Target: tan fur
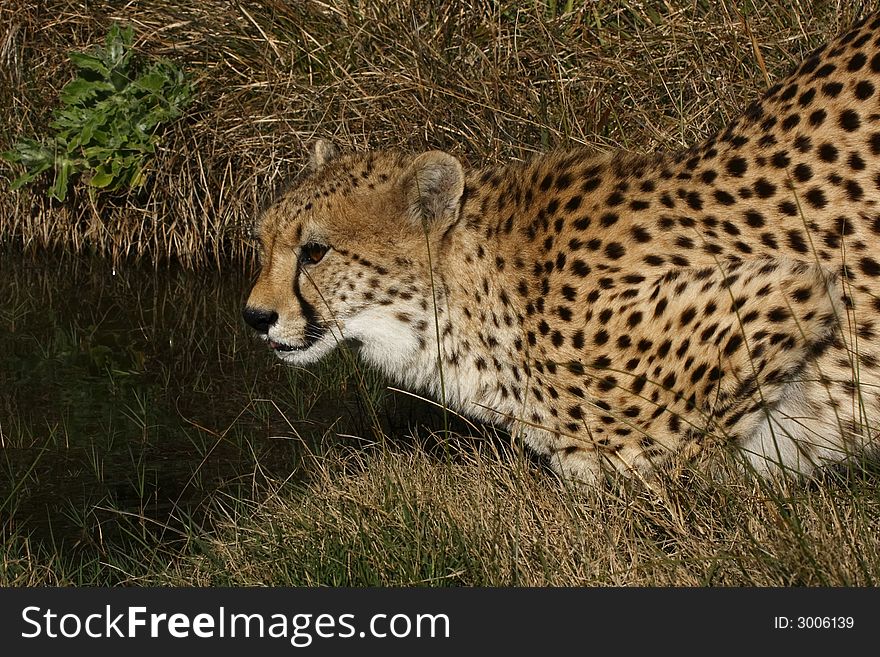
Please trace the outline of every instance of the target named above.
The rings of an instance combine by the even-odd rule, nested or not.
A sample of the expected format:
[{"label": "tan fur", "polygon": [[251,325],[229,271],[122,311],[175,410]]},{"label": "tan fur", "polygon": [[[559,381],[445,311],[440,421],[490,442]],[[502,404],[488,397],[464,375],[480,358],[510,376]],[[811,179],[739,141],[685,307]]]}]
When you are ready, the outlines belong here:
[{"label": "tan fur", "polygon": [[[436,151],[417,156],[380,152],[338,156],[329,146],[316,148],[314,170],[266,213],[259,223],[264,268],[249,298],[246,315],[282,357],[293,364],[314,363],[344,338],[362,342],[361,354],[400,383],[422,389],[475,417],[509,427],[564,475],[590,481],[607,466],[623,472],[650,472],[674,455],[694,456],[711,444],[731,445],[760,472],[811,472],[816,465],[848,459],[874,442],[880,411],[880,343],[877,336],[880,282],[880,15],[875,15],[816,52],[722,132],[677,156],[592,155],[580,150],[552,153],[522,164],[463,172],[454,156]],[[322,260],[308,261],[303,252],[324,254]]]}]

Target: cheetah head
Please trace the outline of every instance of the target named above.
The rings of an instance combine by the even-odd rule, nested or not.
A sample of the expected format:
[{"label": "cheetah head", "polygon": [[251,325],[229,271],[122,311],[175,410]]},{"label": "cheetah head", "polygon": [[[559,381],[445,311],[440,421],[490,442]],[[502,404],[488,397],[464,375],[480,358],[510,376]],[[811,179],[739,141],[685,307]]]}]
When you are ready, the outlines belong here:
[{"label": "cheetah head", "polygon": [[243,311],[244,319],[282,360],[297,366],[316,362],[346,339],[361,343],[360,355],[382,367],[405,367],[409,356],[425,345],[422,335],[432,319],[438,297],[430,263],[442,257],[443,236],[458,222],[465,181],[462,166],[454,156],[436,150],[412,157],[384,151],[340,156],[332,145],[321,140],[313,146],[310,169],[299,183],[271,206],[254,226],[260,248],[261,270]]}]

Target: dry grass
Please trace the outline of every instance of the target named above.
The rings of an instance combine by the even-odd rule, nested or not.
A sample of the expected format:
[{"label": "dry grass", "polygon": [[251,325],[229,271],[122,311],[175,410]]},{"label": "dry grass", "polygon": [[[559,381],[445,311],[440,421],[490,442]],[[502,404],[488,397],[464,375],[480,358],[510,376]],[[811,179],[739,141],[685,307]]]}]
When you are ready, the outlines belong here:
[{"label": "dry grass", "polygon": [[7,547],[0,574],[2,584],[108,584],[216,586],[873,586],[880,578],[880,502],[875,494],[877,473],[831,474],[823,481],[792,488],[734,477],[726,483],[710,482],[693,473],[686,484],[639,490],[617,481],[590,491],[568,491],[557,479],[505,450],[448,444],[445,459],[421,446],[403,451],[385,449],[327,457],[310,484],[263,483],[244,497],[239,494],[217,501],[210,518],[216,523],[210,531],[194,522],[185,535],[165,534],[164,544],[112,549],[98,561],[82,562],[30,553],[27,539]]},{"label": "dry grass", "polygon": [[[303,166],[303,145],[317,136],[332,137],[345,148],[445,148],[472,162],[526,157],[531,152],[578,142],[601,149],[674,150],[708,135],[744,107],[766,84],[860,12],[859,3],[809,2],[653,1],[591,0],[562,13],[563,3],[478,1],[420,3],[304,0],[237,3],[214,0],[190,4],[165,1],[137,3],[6,0],[0,7],[0,144],[4,151],[19,134],[42,134],[60,88],[72,75],[65,54],[99,42],[112,20],[134,25],[139,51],[170,57],[187,69],[197,85],[197,101],[167,135],[145,193],[90,204],[82,191],[62,205],[24,191],[0,197],[0,237],[31,247],[95,251],[113,256],[218,266],[252,257],[243,233],[273,189],[283,185]],[[13,171],[3,167],[0,177],[11,181]]]}]

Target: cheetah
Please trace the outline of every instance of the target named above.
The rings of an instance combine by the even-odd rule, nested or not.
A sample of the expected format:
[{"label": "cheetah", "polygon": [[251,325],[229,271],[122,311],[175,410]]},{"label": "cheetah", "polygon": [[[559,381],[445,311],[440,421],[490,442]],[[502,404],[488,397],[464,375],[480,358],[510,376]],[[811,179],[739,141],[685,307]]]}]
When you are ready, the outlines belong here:
[{"label": "cheetah", "polygon": [[696,461],[720,445],[739,457],[739,464],[765,476],[809,476],[819,467],[868,453],[877,442],[880,396],[880,12],[815,51],[725,128],[698,145],[673,155],[595,154],[579,148],[540,155],[529,161],[470,169],[448,152],[430,151],[415,155],[386,151],[343,154],[325,140],[312,146],[310,170],[257,220],[261,270],[243,311],[244,318],[282,361],[295,366],[314,364],[344,341],[359,342],[359,356],[404,386],[425,392],[467,415],[509,429],[565,479],[589,483],[607,472],[654,477],[668,463]]}]

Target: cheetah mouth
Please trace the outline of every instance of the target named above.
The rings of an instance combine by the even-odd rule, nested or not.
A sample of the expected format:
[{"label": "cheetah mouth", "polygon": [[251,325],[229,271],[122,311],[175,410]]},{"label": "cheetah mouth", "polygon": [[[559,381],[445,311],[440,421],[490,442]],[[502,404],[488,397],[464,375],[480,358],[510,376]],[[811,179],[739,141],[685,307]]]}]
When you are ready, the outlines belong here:
[{"label": "cheetah mouth", "polygon": [[307,350],[315,344],[320,339],[320,335],[310,335],[312,334],[306,336],[305,340],[302,344],[294,345],[267,338],[267,343],[270,349],[277,353],[303,352]]},{"label": "cheetah mouth", "polygon": [[301,351],[307,348],[309,345],[296,346],[283,343],[275,341],[270,339],[268,342],[268,346],[273,350],[277,352],[282,352]]}]

